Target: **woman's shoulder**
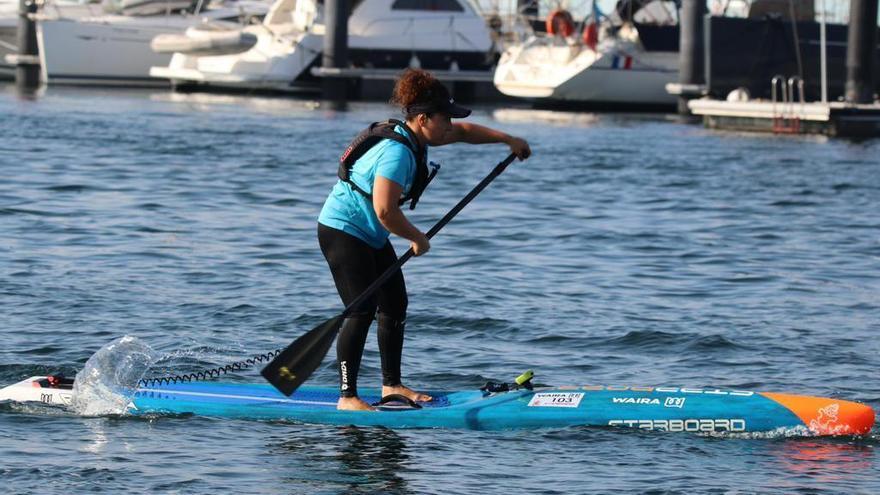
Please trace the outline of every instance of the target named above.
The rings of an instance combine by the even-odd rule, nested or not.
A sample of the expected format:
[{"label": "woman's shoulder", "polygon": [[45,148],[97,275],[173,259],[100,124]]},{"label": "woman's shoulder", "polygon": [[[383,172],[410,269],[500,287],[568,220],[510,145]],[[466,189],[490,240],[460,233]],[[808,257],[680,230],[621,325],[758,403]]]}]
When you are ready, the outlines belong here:
[{"label": "woman's shoulder", "polygon": [[377,154],[375,156],[377,162],[384,163],[393,163],[404,164],[408,166],[415,163],[415,158],[411,149],[403,143],[390,139],[385,139],[375,146]]}]

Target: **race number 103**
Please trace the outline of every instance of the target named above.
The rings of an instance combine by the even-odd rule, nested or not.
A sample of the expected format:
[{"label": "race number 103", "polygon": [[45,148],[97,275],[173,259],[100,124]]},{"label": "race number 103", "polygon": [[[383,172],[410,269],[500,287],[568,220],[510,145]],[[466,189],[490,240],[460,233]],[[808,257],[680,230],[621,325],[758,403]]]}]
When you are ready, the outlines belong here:
[{"label": "race number 103", "polygon": [[577,408],[582,400],[584,393],[536,393],[531,399],[528,405],[530,407],[562,407]]}]

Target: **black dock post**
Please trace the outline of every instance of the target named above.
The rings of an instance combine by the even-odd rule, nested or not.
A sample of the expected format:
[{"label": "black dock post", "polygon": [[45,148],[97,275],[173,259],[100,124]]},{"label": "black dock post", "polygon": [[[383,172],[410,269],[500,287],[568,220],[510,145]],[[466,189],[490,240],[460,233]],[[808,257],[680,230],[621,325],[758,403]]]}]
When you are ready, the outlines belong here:
[{"label": "black dock post", "polygon": [[846,61],[847,77],[845,92],[845,98],[848,103],[857,103],[868,104],[873,103],[874,83],[873,65],[876,56],[877,32],[878,0],[851,0],[850,17],[847,47],[847,57]]},{"label": "black dock post", "polygon": [[31,92],[39,87],[41,82],[41,74],[36,33],[36,25],[32,15],[36,13],[38,7],[35,0],[19,0],[19,15],[17,36],[18,54],[8,57],[16,66],[16,80],[18,88],[25,92]]},{"label": "black dock post", "polygon": [[[325,13],[325,30],[323,47],[322,68],[327,69],[335,68],[340,69],[346,68],[348,64],[348,36],[349,0],[326,0],[324,5]],[[347,81],[344,77],[325,76],[322,83],[324,100],[329,102],[336,108],[344,107],[347,96]]]},{"label": "black dock post", "polygon": [[678,114],[687,115],[691,114],[686,103],[691,99],[700,94],[694,89],[704,84],[704,37],[703,32],[704,18],[708,12],[705,0],[682,0],[682,6],[680,12],[680,53],[679,82],[682,88],[678,100]]}]

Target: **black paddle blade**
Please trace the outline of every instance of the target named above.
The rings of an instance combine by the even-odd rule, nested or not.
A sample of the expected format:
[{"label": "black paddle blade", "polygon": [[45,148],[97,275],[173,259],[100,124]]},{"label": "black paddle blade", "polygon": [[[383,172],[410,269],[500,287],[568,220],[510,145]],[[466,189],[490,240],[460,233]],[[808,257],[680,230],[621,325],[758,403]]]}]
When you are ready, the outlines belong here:
[{"label": "black paddle blade", "polygon": [[337,316],[324,322],[298,338],[268,364],[261,372],[262,376],[286,396],[290,396],[301,384],[305,382],[320,365],[334,341],[343,320],[342,316]]}]

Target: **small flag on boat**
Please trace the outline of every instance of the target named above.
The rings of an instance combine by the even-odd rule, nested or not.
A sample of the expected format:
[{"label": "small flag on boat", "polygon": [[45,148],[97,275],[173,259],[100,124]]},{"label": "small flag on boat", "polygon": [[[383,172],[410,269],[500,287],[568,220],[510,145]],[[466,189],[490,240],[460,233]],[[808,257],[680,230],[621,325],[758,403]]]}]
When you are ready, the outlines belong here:
[{"label": "small flag on boat", "polygon": [[632,68],[632,57],[627,55],[614,55],[611,66],[612,69],[621,69],[628,70]]}]

